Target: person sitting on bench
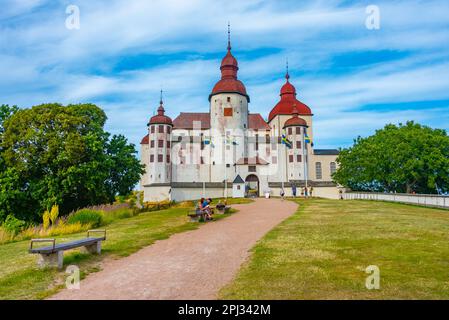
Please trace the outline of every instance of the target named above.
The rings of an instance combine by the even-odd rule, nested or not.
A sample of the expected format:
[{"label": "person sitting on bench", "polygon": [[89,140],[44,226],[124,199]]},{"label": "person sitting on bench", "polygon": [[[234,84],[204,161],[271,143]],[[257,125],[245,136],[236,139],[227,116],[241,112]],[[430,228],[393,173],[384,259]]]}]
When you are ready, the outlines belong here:
[{"label": "person sitting on bench", "polygon": [[212,208],[211,210],[210,204],[212,201],[212,199],[210,198],[208,199],[203,201],[202,208],[202,212],[203,210],[206,214],[206,219],[208,220],[212,220],[213,218],[211,217],[212,213]]}]

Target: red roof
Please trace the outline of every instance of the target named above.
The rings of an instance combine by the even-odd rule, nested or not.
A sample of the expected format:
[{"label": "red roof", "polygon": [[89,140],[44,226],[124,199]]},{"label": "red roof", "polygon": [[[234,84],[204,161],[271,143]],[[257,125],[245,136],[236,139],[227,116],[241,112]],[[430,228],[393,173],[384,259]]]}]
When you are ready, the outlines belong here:
[{"label": "red roof", "polygon": [[228,50],[226,55],[222,60],[220,69],[221,71],[221,80],[218,81],[213,88],[208,100],[214,95],[220,93],[238,93],[243,95],[247,97],[249,102],[249,97],[247,94],[246,89],[244,85],[241,81],[237,79],[238,65],[237,61],[231,52],[231,47],[228,43]]},{"label": "red roof", "polygon": [[293,106],[293,112],[292,110],[293,117],[287,120],[284,124],[284,129],[285,127],[296,126],[306,126],[307,128],[307,122],[303,119],[298,116],[299,113],[296,107],[296,105]]},{"label": "red roof", "polygon": [[257,156],[256,157],[252,157],[248,158],[249,157],[240,158],[236,163],[236,165],[267,165],[268,163],[267,161]]},{"label": "red roof", "polygon": [[210,114],[208,113],[193,113],[181,112],[173,121],[174,129],[193,129],[193,122],[196,121],[200,121],[201,123],[201,129],[209,129],[210,127]]},{"label": "red roof", "polygon": [[269,115],[268,121],[270,122],[276,115],[288,115],[292,114],[293,110],[293,106],[296,105],[299,115],[312,115],[311,110],[307,105],[296,99],[296,90],[294,86],[289,82],[289,76],[287,72],[286,77],[286,83],[282,87],[280,93],[281,99],[275,106],[272,110]]},{"label": "red roof", "polygon": [[162,124],[173,125],[171,118],[165,115],[165,111],[163,107],[163,103],[161,99],[160,104],[160,105],[157,111],[158,111],[158,114],[150,118],[149,125],[152,124]]},{"label": "red roof", "polygon": [[248,127],[249,125],[249,129],[268,130],[272,129],[270,127],[265,121],[260,114],[256,113],[258,114],[249,114],[248,120],[249,122]]},{"label": "red roof", "polygon": [[[174,129],[193,129],[193,121],[201,121],[201,129],[210,129],[210,113],[191,113],[181,112],[178,117],[173,120]],[[260,114],[248,114],[248,122],[249,129],[270,130],[270,127],[265,121]]]},{"label": "red roof", "polygon": [[149,134],[145,135],[142,139],[140,144],[149,144]]}]

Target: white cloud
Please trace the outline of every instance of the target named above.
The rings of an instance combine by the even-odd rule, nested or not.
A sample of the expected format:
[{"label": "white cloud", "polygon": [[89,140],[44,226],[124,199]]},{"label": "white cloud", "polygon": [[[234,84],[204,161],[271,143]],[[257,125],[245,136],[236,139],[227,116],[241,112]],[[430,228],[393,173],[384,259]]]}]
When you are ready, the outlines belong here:
[{"label": "white cloud", "polygon": [[[403,119],[406,115],[436,125],[446,126],[436,112],[406,110],[359,112],[357,107],[367,104],[449,99],[449,22],[447,16],[449,5],[446,1],[378,1],[381,11],[381,31],[369,31],[364,28],[365,6],[344,1],[307,1],[300,4],[295,1],[161,1],[77,1],[81,12],[81,29],[70,31],[65,28],[65,9],[67,1],[22,0],[8,3],[0,16],[0,67],[4,76],[0,81],[1,102],[26,106],[44,102],[96,102],[106,109],[109,118],[108,128],[115,133],[124,133],[136,144],[145,131],[145,124],[158,102],[158,93],[161,87],[165,90],[167,111],[172,117],[181,111],[208,111],[207,97],[214,83],[219,77],[219,58],[211,58],[210,54],[224,53],[227,21],[231,20],[233,51],[240,62],[240,78],[244,80],[251,98],[250,110],[266,116],[277,101],[280,87],[283,82],[285,58],[289,58],[293,82],[299,90],[299,98],[311,106],[315,114],[315,135],[330,147],[334,130],[347,138],[369,132],[389,119]],[[408,53],[391,61],[367,65],[354,61],[354,65],[343,68],[333,65],[335,56],[375,50],[401,51]],[[128,55],[149,54],[178,54],[176,61],[160,62],[131,71],[121,70],[111,73],[115,62]],[[276,48],[272,54],[257,54],[267,48]],[[190,58],[183,59],[181,54],[187,52]],[[351,130],[347,129],[350,122],[355,122]]]}]

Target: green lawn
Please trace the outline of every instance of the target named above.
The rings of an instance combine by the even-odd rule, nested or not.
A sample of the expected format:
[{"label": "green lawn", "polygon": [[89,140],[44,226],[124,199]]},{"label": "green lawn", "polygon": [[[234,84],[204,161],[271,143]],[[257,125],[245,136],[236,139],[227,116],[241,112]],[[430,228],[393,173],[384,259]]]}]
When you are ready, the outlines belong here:
[{"label": "green lawn", "polygon": [[[189,208],[176,208],[140,214],[134,217],[115,221],[101,228],[107,229],[107,240],[102,244],[102,256],[89,255],[82,253],[78,250],[67,251],[64,256],[64,265],[75,264],[79,266],[83,277],[88,273],[98,271],[101,260],[107,258],[119,258],[130,254],[158,240],[167,238],[173,234],[197,228],[200,224],[189,222],[187,215]],[[39,270],[36,266],[36,256],[27,253],[29,241],[21,241],[0,245],[0,299],[39,299],[44,298],[58,290],[64,282],[65,272],[53,269]],[[64,236],[56,237],[58,243],[85,237],[85,233],[80,233]],[[228,199],[228,204],[241,203],[247,203],[252,201],[245,199]],[[215,215],[216,220],[222,219],[228,215]]]},{"label": "green lawn", "polygon": [[[312,200],[297,200],[300,205],[297,213],[282,223],[266,235],[252,250],[252,256],[231,284],[221,290],[220,295],[222,299],[449,299],[449,211],[401,204],[369,201],[350,201],[314,199]],[[380,290],[368,290],[365,286],[366,277],[365,268],[370,265],[377,265],[380,269]]]}]

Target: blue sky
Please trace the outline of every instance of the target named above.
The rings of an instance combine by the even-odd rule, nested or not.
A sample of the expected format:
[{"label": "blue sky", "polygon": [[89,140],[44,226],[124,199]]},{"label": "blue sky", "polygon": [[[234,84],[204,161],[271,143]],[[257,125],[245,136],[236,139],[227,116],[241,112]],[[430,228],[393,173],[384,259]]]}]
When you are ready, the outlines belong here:
[{"label": "blue sky", "polygon": [[[239,77],[245,84],[251,98],[250,111],[261,113],[265,119],[279,98],[279,89],[284,82],[285,62],[288,57],[292,84],[296,86],[299,99],[310,106],[314,114],[314,141],[317,148],[348,147],[357,135],[366,136],[387,124],[414,120],[433,127],[449,129],[449,1],[274,1],[209,1],[203,0],[179,1],[165,1],[110,0],[106,1],[2,0],[0,15],[0,102],[25,107],[47,102],[75,103],[84,102],[97,103],[108,115],[107,131],[126,135],[131,142],[138,144],[146,131],[146,123],[158,105],[159,91],[163,87],[166,112],[174,118],[180,111],[208,111],[208,95],[220,75],[219,64],[226,50],[227,22],[231,22],[233,52],[239,62]],[[380,30],[369,30],[365,27],[366,7],[372,3],[380,8]],[[68,30],[65,25],[67,5],[78,5],[80,12],[80,30]]]}]

